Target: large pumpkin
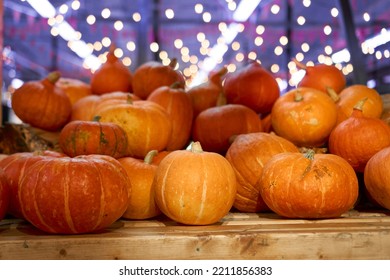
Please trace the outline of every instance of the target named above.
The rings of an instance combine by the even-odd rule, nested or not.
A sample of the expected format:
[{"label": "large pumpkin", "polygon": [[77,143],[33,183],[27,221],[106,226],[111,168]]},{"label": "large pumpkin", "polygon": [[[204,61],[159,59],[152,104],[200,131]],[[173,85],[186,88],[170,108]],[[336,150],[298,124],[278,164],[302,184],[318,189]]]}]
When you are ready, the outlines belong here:
[{"label": "large pumpkin", "polygon": [[168,114],[162,106],[154,102],[145,100],[137,101],[110,107],[100,113],[101,118],[100,122],[107,122],[116,123],[124,129],[127,135],[128,143],[127,155],[138,158],[144,158],[149,151],[153,150],[162,151],[166,148],[171,136],[172,126],[171,121]]},{"label": "large pumpkin", "polygon": [[289,141],[276,135],[262,132],[250,133],[237,136],[229,148],[226,154],[226,158],[231,164],[235,172],[237,179],[237,192],[234,204],[234,207],[241,212],[261,212],[269,209],[262,198],[257,184],[256,184],[261,177],[263,166],[273,155],[284,152],[299,152],[298,148]]},{"label": "large pumpkin", "polygon": [[226,97],[229,104],[241,104],[250,108],[260,114],[265,114],[270,112],[274,103],[278,98],[280,94],[279,86],[276,80],[269,71],[265,69],[257,62],[253,62],[232,73],[227,75],[223,86]]},{"label": "large pumpkin", "polygon": [[50,73],[46,78],[38,81],[30,81],[23,84],[20,88],[16,89],[12,96],[12,108],[17,116],[24,122],[29,124],[35,127],[50,131],[55,131],[60,129],[68,122],[72,106],[68,97],[60,87],[56,86],[56,83],[61,76],[59,72],[55,71]]},{"label": "large pumpkin", "polygon": [[4,218],[7,212],[8,207],[10,199],[10,188],[4,172],[1,167],[0,170],[0,221]]},{"label": "large pumpkin", "polygon": [[304,154],[300,153],[282,153],[275,155],[264,165],[262,176],[258,183],[262,197],[270,209],[279,215],[290,218],[333,218],[341,216],[343,213],[353,208],[358,198],[358,180],[355,172],[346,160],[336,155],[330,154],[316,154],[311,150]]},{"label": "large pumpkin", "polygon": [[390,210],[390,146],[379,151],[374,155],[370,158],[365,167],[364,174],[364,181],[366,189],[370,197],[374,199],[375,202],[386,209]]},{"label": "large pumpkin", "polygon": [[45,232],[61,234],[78,234],[92,232],[106,228],[120,218],[126,209],[131,192],[131,184],[126,172],[117,160],[109,156],[101,155],[89,155],[85,156],[56,158],[48,158],[38,161],[27,170],[20,183],[19,192],[20,204],[24,218],[35,226]]},{"label": "large pumpkin", "polygon": [[275,102],[271,114],[271,121],[273,130],[276,134],[289,140],[298,146],[309,147],[315,147],[324,145],[337,122],[337,108],[332,98],[325,94],[321,91],[313,88],[302,88],[294,88],[282,96]]},{"label": "large pumpkin", "polygon": [[43,159],[47,157],[62,157],[66,155],[57,152],[49,151],[40,151],[38,152],[24,152],[16,153],[12,154],[5,158],[0,161],[0,167],[5,171],[5,175],[7,179],[9,185],[10,191],[10,200],[7,212],[9,214],[16,218],[23,218],[21,207],[19,199],[19,191],[18,191],[20,182],[26,171],[29,167],[38,161]]},{"label": "large pumpkin", "polygon": [[103,123],[99,121],[100,117],[96,117],[94,121],[72,121],[65,125],[65,126],[61,131],[59,137],[59,145],[62,151],[68,156],[72,157],[80,155],[97,154],[108,155],[117,158],[123,157],[127,155],[127,150],[128,142],[126,133],[122,127],[114,123]]},{"label": "large pumpkin", "polygon": [[155,198],[158,206],[162,212],[173,220],[180,223],[191,225],[204,225],[216,223],[229,212],[233,204],[236,192],[236,179],[234,171],[228,161],[222,156],[216,153],[206,152],[203,151],[198,141],[191,145],[191,150],[182,150],[174,151],[167,155],[160,163],[157,169],[153,185],[155,192]]},{"label": "large pumpkin", "polygon": [[148,219],[157,216],[161,213],[154,199],[155,194],[152,188],[153,182],[157,167],[157,164],[153,164],[153,159],[157,152],[156,150],[152,150],[147,154],[143,160],[130,157],[124,157],[118,160],[126,171],[131,181],[132,190],[132,194],[125,212],[122,217],[128,219]]}]

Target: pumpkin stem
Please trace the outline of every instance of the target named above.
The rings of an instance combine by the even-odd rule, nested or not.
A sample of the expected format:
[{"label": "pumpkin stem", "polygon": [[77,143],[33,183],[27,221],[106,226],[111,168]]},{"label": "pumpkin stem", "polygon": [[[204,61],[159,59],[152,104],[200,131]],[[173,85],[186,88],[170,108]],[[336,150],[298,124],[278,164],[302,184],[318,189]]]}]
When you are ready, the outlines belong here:
[{"label": "pumpkin stem", "polygon": [[172,58],[172,59],[169,64],[169,66],[173,69],[176,67],[177,63],[177,58]]},{"label": "pumpkin stem", "polygon": [[61,75],[62,74],[58,71],[53,71],[48,74],[46,78],[50,83],[54,84],[60,79]]},{"label": "pumpkin stem", "polygon": [[314,159],[315,151],[314,149],[307,149],[304,154],[304,157],[308,159],[312,160]]},{"label": "pumpkin stem", "polygon": [[101,116],[97,115],[95,115],[92,120],[92,121],[99,122],[101,118]]},{"label": "pumpkin stem", "polygon": [[307,68],[308,67],[304,64],[300,62],[295,58],[293,58],[292,61],[296,64],[299,69],[306,70]]},{"label": "pumpkin stem", "polygon": [[363,107],[365,103],[368,98],[367,97],[359,101],[358,102],[353,108],[354,110],[358,110],[362,112],[363,111]]},{"label": "pumpkin stem", "polygon": [[339,95],[337,93],[334,89],[330,87],[326,87],[326,90],[328,94],[332,99],[336,104],[340,99]]},{"label": "pumpkin stem", "polygon": [[303,96],[300,91],[299,88],[297,91],[296,89],[294,96],[294,100],[295,102],[299,102],[303,100]]},{"label": "pumpkin stem", "polygon": [[178,89],[181,88],[182,84],[180,81],[176,81],[170,85],[170,88],[174,89]]},{"label": "pumpkin stem", "polygon": [[128,94],[127,98],[127,102],[125,103],[129,104],[133,104],[133,98],[131,94]]},{"label": "pumpkin stem", "polygon": [[144,163],[149,164],[151,164],[153,160],[153,158],[157,155],[158,151],[156,150],[153,150],[149,151],[146,155],[144,159]]},{"label": "pumpkin stem", "polygon": [[227,104],[227,100],[225,95],[223,91],[221,91],[218,96],[216,104],[217,108],[218,106],[222,106]]},{"label": "pumpkin stem", "polygon": [[191,152],[196,153],[202,153],[203,151],[203,150],[199,141],[195,141],[197,142],[193,142],[191,145]]}]

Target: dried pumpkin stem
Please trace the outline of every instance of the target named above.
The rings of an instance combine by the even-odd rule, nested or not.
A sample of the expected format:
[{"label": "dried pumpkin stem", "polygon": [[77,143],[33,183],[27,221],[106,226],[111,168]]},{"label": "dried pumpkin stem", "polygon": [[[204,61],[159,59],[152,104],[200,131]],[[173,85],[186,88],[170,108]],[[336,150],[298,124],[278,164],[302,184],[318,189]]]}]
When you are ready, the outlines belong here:
[{"label": "dried pumpkin stem", "polygon": [[101,116],[97,115],[95,115],[92,120],[92,121],[99,122],[101,118]]},{"label": "dried pumpkin stem", "polygon": [[50,83],[54,84],[60,79],[61,75],[62,74],[58,71],[53,71],[48,74],[46,78]]},{"label": "dried pumpkin stem", "polygon": [[353,108],[355,110],[363,111],[363,107],[368,98],[367,97],[359,101],[358,102]]},{"label": "dried pumpkin stem", "polygon": [[315,153],[316,152],[312,149],[308,149],[303,155],[304,155],[304,157],[310,160],[310,163],[308,165],[305,169],[302,175],[302,178],[306,176],[306,175],[311,169],[312,163],[314,159]]},{"label": "dried pumpkin stem", "polygon": [[176,67],[177,63],[177,59],[176,58],[172,58],[172,59],[169,64],[169,66],[173,69]]},{"label": "dried pumpkin stem", "polygon": [[196,153],[202,153],[203,151],[203,150],[199,141],[195,141],[197,142],[193,142],[191,145],[191,152]]},{"label": "dried pumpkin stem", "polygon": [[296,90],[294,96],[294,100],[295,102],[299,102],[303,100],[303,96],[299,90]]},{"label": "dried pumpkin stem", "polygon": [[329,87],[327,87],[326,90],[328,94],[332,99],[336,104],[340,99],[339,95],[337,93],[333,88]]},{"label": "dried pumpkin stem", "polygon": [[293,58],[292,61],[296,64],[299,69],[301,69],[306,70],[307,68],[308,67],[304,64],[300,62],[295,58]]},{"label": "dried pumpkin stem", "polygon": [[218,96],[216,104],[217,108],[218,106],[222,106],[227,104],[227,100],[225,95],[223,91],[221,91]]},{"label": "dried pumpkin stem", "polygon": [[151,164],[153,160],[153,159],[158,153],[158,151],[156,150],[153,150],[149,151],[146,155],[144,159],[144,163],[149,164]]}]

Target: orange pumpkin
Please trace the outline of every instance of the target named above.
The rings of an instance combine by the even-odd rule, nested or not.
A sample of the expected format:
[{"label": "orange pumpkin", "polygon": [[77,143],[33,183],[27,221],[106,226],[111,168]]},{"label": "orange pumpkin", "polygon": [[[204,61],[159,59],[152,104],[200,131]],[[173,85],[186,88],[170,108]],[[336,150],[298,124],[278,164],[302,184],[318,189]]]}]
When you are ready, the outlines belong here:
[{"label": "orange pumpkin", "polygon": [[368,117],[364,116],[365,100],[362,100],[355,106],[351,116],[349,118],[337,125],[330,135],[328,144],[330,152],[340,156],[347,160],[356,171],[363,172],[366,164],[372,156],[382,149],[390,145],[390,127],[382,120],[378,118]]},{"label": "orange pumpkin", "polygon": [[73,157],[80,155],[98,154],[107,155],[117,158],[126,156],[127,152],[127,145],[128,145],[126,132],[118,125],[114,123],[103,123],[99,121],[100,117],[96,117],[93,121],[70,121],[61,131],[59,137],[59,145],[62,151],[68,156]]},{"label": "orange pumpkin", "polygon": [[133,80],[133,93],[142,99],[146,99],[153,91],[162,86],[169,86],[177,82],[184,88],[185,84],[184,77],[181,73],[175,70],[177,63],[177,59],[172,59],[170,65],[163,65],[162,63],[155,61],[150,61],[143,64],[136,69],[134,73]]},{"label": "orange pumpkin", "polygon": [[297,88],[291,90],[279,98],[275,103],[272,110],[271,115],[272,128],[276,134],[289,140],[298,146],[311,147],[317,147],[325,144],[332,130],[336,124],[337,118],[337,108],[332,98],[325,94],[319,90],[311,88]]},{"label": "orange pumpkin", "polygon": [[262,212],[269,209],[262,198],[256,184],[261,177],[262,170],[264,165],[273,155],[284,152],[299,152],[298,148],[289,141],[276,135],[262,132],[238,135],[229,148],[226,154],[226,158],[232,166],[235,172],[237,180],[237,192],[234,204],[234,207],[241,212]]},{"label": "orange pumpkin", "polygon": [[193,108],[189,97],[184,89],[180,88],[178,82],[169,87],[165,86],[160,87],[155,90],[148,96],[147,100],[154,102],[162,106],[167,112],[171,120],[172,126],[172,136],[169,141],[166,148],[167,151],[182,149],[187,145],[191,135],[193,116]]},{"label": "orange pumpkin", "polygon": [[390,210],[390,146],[382,149],[372,156],[367,163],[364,172],[364,181],[366,189],[370,197],[380,206]]},{"label": "orange pumpkin", "polygon": [[118,91],[127,92],[132,92],[132,75],[130,70],[116,57],[114,53],[115,49],[115,45],[111,45],[110,49],[106,56],[106,62],[101,65],[92,75],[90,83],[91,89],[94,94],[101,95],[107,93]]},{"label": "orange pumpkin", "polygon": [[233,204],[236,192],[236,179],[235,174],[229,162],[222,156],[216,153],[206,152],[203,151],[198,141],[191,145],[191,150],[181,150],[173,151],[162,160],[157,168],[153,185],[156,202],[159,208],[166,216],[179,223],[190,225],[206,225],[216,223],[229,212]]},{"label": "orange pumpkin", "polygon": [[71,113],[71,104],[69,98],[65,93],[56,83],[60,77],[60,73],[57,71],[51,73],[45,78],[38,81],[30,81],[23,84],[20,88],[16,89],[12,96],[12,108],[16,115],[18,117],[24,122],[41,129],[51,131],[55,131],[60,129],[67,123]]},{"label": "orange pumpkin", "polygon": [[10,188],[6,178],[5,172],[0,168],[0,221],[4,218],[7,212],[9,203],[10,203]]},{"label": "orange pumpkin", "polygon": [[154,150],[160,151],[165,150],[170,140],[172,129],[172,124],[168,114],[162,106],[154,102],[145,100],[141,100],[133,102],[121,104],[108,108],[100,113],[101,118],[100,122],[108,122],[115,123],[123,128],[127,134],[128,144],[127,155],[138,158],[144,158],[149,151]]},{"label": "orange pumpkin", "polygon": [[317,219],[318,218],[333,218],[341,216],[343,213],[353,208],[357,200],[359,187],[356,173],[346,160],[336,155],[330,154],[315,154],[313,150],[304,154],[300,153],[280,153],[274,156],[264,165],[262,175],[259,184],[260,192],[265,202],[271,210],[281,216],[291,218]]},{"label": "orange pumpkin", "polygon": [[82,81],[82,80],[72,78],[60,77],[56,84],[63,90],[68,97],[72,105],[77,101],[82,98],[86,96],[88,96],[92,94],[91,86],[87,83]]},{"label": "orange pumpkin", "polygon": [[253,62],[232,73],[228,74],[226,77],[223,88],[227,99],[227,103],[232,104],[241,104],[250,108],[260,114],[266,114],[270,112],[274,103],[278,98],[280,94],[279,86],[276,80],[269,71],[265,69],[257,62]]},{"label": "orange pumpkin", "polygon": [[120,218],[126,209],[131,192],[131,184],[126,172],[118,161],[110,156],[100,155],[77,156],[79,157],[48,158],[38,161],[27,170],[20,183],[19,190],[22,213],[26,220],[42,231],[59,234],[78,234],[98,231],[107,227]]},{"label": "orange pumpkin", "polygon": [[157,167],[157,165],[153,163],[153,157],[158,153],[156,150],[152,150],[147,154],[143,160],[130,157],[126,157],[119,159],[119,161],[126,171],[131,181],[132,190],[132,194],[125,212],[121,217],[128,219],[148,219],[160,215],[161,213],[154,199],[154,192],[152,189],[153,182]]}]

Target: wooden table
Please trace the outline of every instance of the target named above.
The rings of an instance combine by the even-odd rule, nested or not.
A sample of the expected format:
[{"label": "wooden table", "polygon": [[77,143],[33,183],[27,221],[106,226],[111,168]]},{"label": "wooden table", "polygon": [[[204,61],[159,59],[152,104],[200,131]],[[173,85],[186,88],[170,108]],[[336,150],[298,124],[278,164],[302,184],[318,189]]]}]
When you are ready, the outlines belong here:
[{"label": "wooden table", "polygon": [[152,220],[135,221],[119,220],[109,228],[99,233],[79,235],[51,235],[43,233],[22,220],[3,219],[0,223],[0,259],[88,259],[92,260],[131,259],[268,259],[390,259],[390,211],[371,211],[361,212],[353,210],[347,213],[340,218],[317,220],[285,219],[271,213],[254,214],[238,213],[229,213],[220,223],[209,226],[186,226],[180,225],[164,217]]}]

